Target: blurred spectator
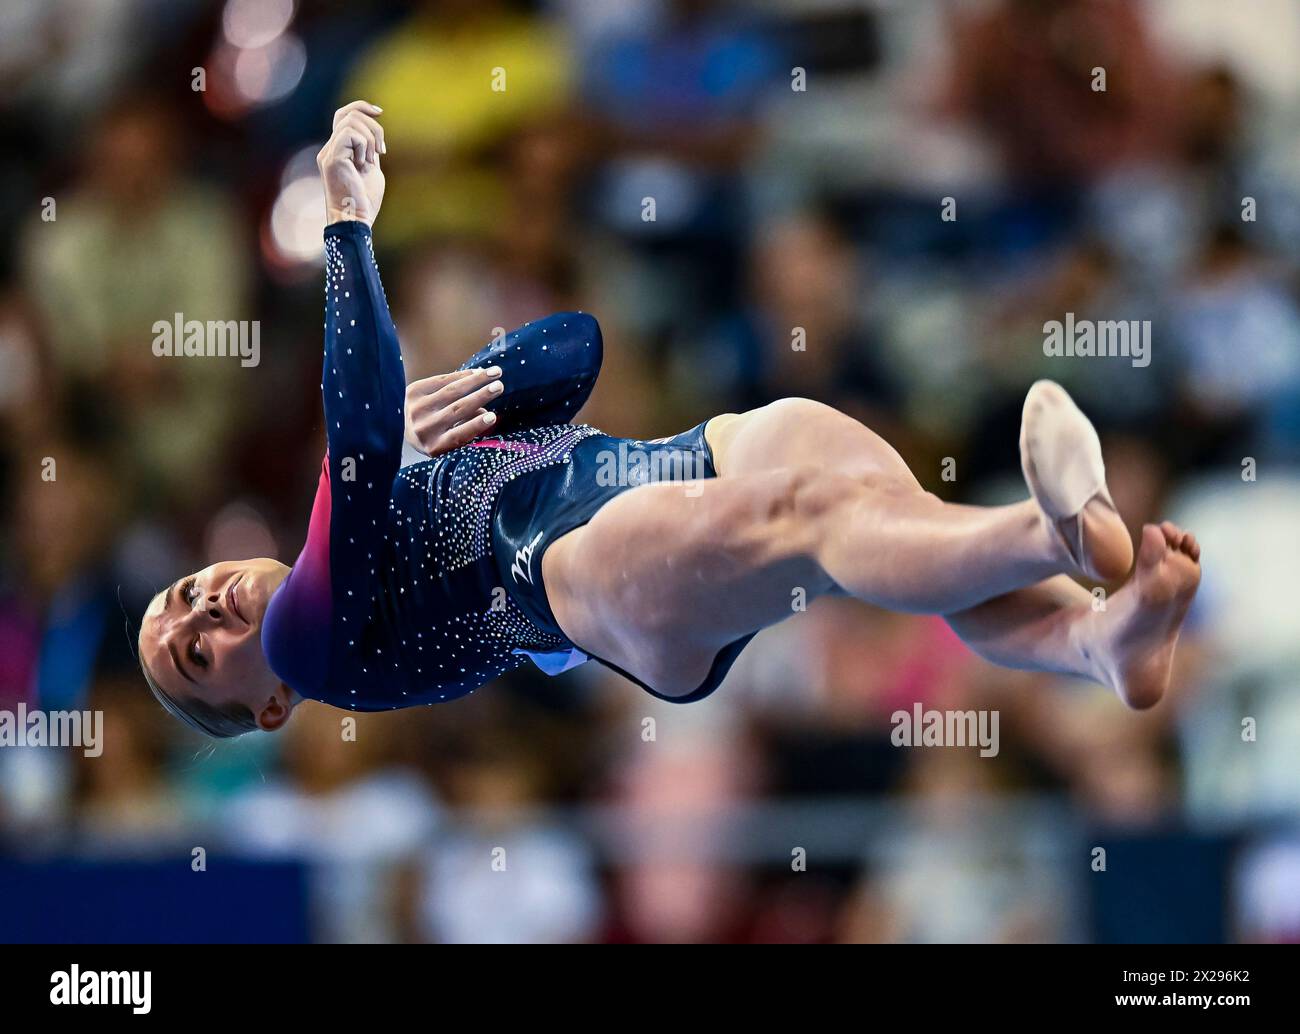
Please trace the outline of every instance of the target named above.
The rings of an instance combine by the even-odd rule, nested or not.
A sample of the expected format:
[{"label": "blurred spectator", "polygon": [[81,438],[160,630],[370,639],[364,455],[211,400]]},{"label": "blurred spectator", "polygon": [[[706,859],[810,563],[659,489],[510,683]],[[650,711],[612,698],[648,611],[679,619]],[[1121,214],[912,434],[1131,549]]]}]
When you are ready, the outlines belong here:
[{"label": "blurred spectator", "polygon": [[654,263],[642,271],[644,325],[661,325],[669,313],[654,303],[660,290],[680,317],[705,313],[733,293],[747,214],[743,185],[745,164],[752,154],[758,135],[757,111],[764,94],[771,89],[780,61],[775,43],[734,5],[711,0],[669,0],[661,25],[605,38],[588,58],[582,90],[589,153],[595,160],[592,213],[598,221],[638,245],[640,253]]},{"label": "blurred spectator", "polygon": [[1262,836],[1241,851],[1234,876],[1234,907],[1237,929],[1242,940],[1249,943],[1300,943],[1300,840],[1293,831]]},{"label": "blurred spectator", "polygon": [[1187,461],[1195,464],[1238,463],[1243,456],[1270,452],[1267,433],[1273,423],[1283,424],[1279,409],[1294,406],[1300,381],[1300,309],[1288,284],[1251,249],[1236,228],[1223,226],[1208,243],[1185,288],[1172,299],[1171,330],[1179,361],[1178,381],[1184,394],[1184,430],[1189,433]]},{"label": "blurred spectator", "polygon": [[[1119,164],[1166,154],[1174,127],[1170,117],[1177,87],[1176,75],[1152,41],[1139,6],[1124,0],[999,0],[989,8],[954,18],[952,88],[955,107],[967,114],[1000,146],[1009,172],[1018,179],[1060,193]],[[1104,89],[1094,87],[1098,70],[1105,75]]]},{"label": "blurred spectator", "polygon": [[826,217],[794,216],[760,227],[751,256],[751,303],[721,321],[714,335],[700,343],[697,331],[678,343],[676,372],[683,391],[703,392],[727,399],[728,408],[740,410],[756,407],[783,395],[810,397],[834,405],[894,439],[890,418],[900,403],[897,388],[881,359],[879,340],[868,324],[865,272],[851,245]]},{"label": "blurred spectator", "polygon": [[156,707],[147,694],[141,694],[135,678],[121,678],[98,684],[88,706],[102,713],[102,753],[92,758],[74,750],[77,846],[83,851],[130,854],[156,850],[160,844],[182,844],[190,828],[189,819],[168,782],[165,767],[169,728],[159,720]]},{"label": "blurred spectator", "polygon": [[484,751],[464,760],[452,773],[451,800],[463,817],[425,845],[417,872],[416,924],[421,939],[443,943],[541,943],[580,942],[595,938],[602,915],[591,850],[570,830],[530,813],[542,784],[534,762],[523,752],[506,744],[488,745]]},{"label": "blurred spectator", "polygon": [[504,0],[421,0],[411,17],[363,49],[344,94],[347,99],[362,97],[383,107],[385,133],[402,144],[383,159],[387,182],[386,207],[401,216],[386,223],[385,236],[390,245],[409,242],[431,231],[482,234],[500,225],[508,183],[501,165],[501,149],[513,133],[562,107],[572,80],[571,58],[565,41],[552,23],[520,12]]},{"label": "blurred spectator", "polygon": [[49,369],[48,353],[34,309],[26,293],[16,284],[0,285],[0,425],[6,429],[7,450],[17,451],[26,442],[35,437],[57,433],[59,429],[53,426],[56,410],[53,378]]},{"label": "blurred spectator", "polygon": [[107,112],[86,146],[78,182],[56,198],[55,219],[31,223],[25,239],[24,279],[50,332],[55,366],[69,391],[101,413],[123,455],[123,469],[142,489],[168,497],[205,487],[193,471],[217,469],[230,426],[232,395],[225,387],[238,377],[239,358],[160,359],[152,350],[155,321],[171,323],[178,312],[187,320],[238,320],[246,318],[246,286],[249,270],[233,209],[220,189],[189,179],[185,168],[188,151],[177,113],[158,97],[128,95]]},{"label": "blurred spectator", "polygon": [[[35,443],[16,461],[13,556],[0,570],[0,705],[9,706],[19,700],[49,709],[83,708],[93,677],[102,670],[130,671],[133,666],[130,641],[122,632],[122,613],[115,589],[112,548],[120,526],[121,508],[110,467],[102,455],[67,440]],[[95,514],[95,521],[85,522],[85,515]]]},{"label": "blurred spectator", "polygon": [[641,943],[699,943],[734,938],[742,927],[750,878],[731,855],[737,843],[737,832],[731,828],[735,808],[747,795],[756,777],[755,760],[743,738],[713,726],[708,715],[677,716],[658,705],[637,709],[659,714],[655,740],[647,740],[643,732],[626,751],[614,776],[615,799],[627,824],[613,886],[618,918],[613,937]]},{"label": "blurred spectator", "polygon": [[316,896],[315,925],[318,938],[330,941],[369,942],[392,941],[401,927],[391,884],[401,865],[416,853],[436,829],[440,815],[435,799],[420,779],[404,769],[384,764],[388,744],[383,725],[365,716],[345,716],[356,725],[355,739],[348,739],[345,721],[323,706],[309,706],[296,716],[284,744],[285,776],[240,792],[224,806],[220,826],[225,847],[241,854],[273,858],[304,858],[313,864]]},{"label": "blurred spectator", "polygon": [[145,53],[139,44],[141,0],[18,0],[4,5],[0,20],[0,96],[31,106],[40,106],[52,123],[68,128],[101,105],[103,97],[111,96],[133,64]]},{"label": "blurred spectator", "polygon": [[1059,877],[1034,849],[1034,829],[1026,817],[1007,824],[1005,816],[978,817],[979,791],[989,789],[987,775],[992,767],[973,752],[939,749],[912,751],[913,795],[905,822],[882,847],[880,864],[845,910],[841,938],[846,941],[879,940],[913,943],[992,942],[1049,942],[1067,939],[1066,914],[1058,906],[1063,891]]}]

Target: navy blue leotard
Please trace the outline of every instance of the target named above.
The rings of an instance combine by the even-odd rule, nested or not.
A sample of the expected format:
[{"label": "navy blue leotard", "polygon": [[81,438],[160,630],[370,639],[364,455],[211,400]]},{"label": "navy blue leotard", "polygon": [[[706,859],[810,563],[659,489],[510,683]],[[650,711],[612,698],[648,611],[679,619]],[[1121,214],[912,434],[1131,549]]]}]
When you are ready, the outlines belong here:
[{"label": "navy blue leotard", "polygon": [[[460,368],[502,366],[505,391],[489,407],[499,416],[489,435],[437,458],[401,468],[405,379],[398,341],[376,266],[370,229],[362,222],[345,221],[326,228],[325,341],[322,386],[328,445],[303,551],[269,602],[262,629],[263,650],[274,673],[302,696],[357,710],[379,710],[452,700],[531,659],[552,674],[589,658],[561,631],[546,601],[540,563],[546,548],[564,533],[588,521],[605,501],[645,480],[713,477],[712,457],[700,426],[674,438],[648,442],[613,438],[590,426],[569,422],[589,397],[601,366],[602,340],[596,319],[582,313],[559,313],[516,329],[474,355]],[[683,701],[710,693],[749,636],[721,652],[708,680]],[[620,456],[625,478],[599,476],[612,456]],[[628,452],[642,457],[671,455],[671,462],[627,463]]]}]

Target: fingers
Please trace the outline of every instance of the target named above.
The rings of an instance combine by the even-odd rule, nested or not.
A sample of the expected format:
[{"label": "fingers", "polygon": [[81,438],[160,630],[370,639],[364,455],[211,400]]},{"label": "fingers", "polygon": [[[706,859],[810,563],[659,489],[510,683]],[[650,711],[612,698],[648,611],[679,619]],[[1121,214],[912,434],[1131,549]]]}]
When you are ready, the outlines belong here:
[{"label": "fingers", "polygon": [[502,370],[498,365],[487,369],[467,371],[468,376],[447,383],[426,394],[427,403],[436,408],[460,406],[458,413],[464,413],[468,407],[466,403],[475,395],[480,397],[482,401],[474,404],[475,408],[502,391],[504,386],[500,378]]},{"label": "fingers", "polygon": [[433,375],[410,382],[407,387],[408,400],[412,400],[430,395],[442,388],[458,381],[469,379],[464,387],[466,391],[471,390],[476,384],[486,382],[486,370],[471,368]]},{"label": "fingers", "polygon": [[432,458],[466,445],[489,431],[497,419],[495,414],[480,408],[467,419],[451,427],[446,427],[442,424],[429,421],[408,421],[407,437],[410,442]]},{"label": "fingers", "polygon": [[360,168],[366,164],[377,162],[379,154],[387,153],[383,127],[375,117],[382,112],[382,108],[365,101],[355,101],[335,111],[331,144],[327,143],[326,151],[333,150],[330,144],[345,147],[351,154],[355,164]]},{"label": "fingers", "polygon": [[358,171],[362,170],[369,160],[368,155],[373,143],[372,139],[365,133],[352,127],[345,126],[335,134],[336,147],[335,151],[336,155],[345,157],[351,161]]},{"label": "fingers", "polygon": [[363,171],[373,152],[374,142],[373,137],[365,130],[346,123],[330,137],[317,156],[318,165],[323,168],[336,162],[343,161],[351,163],[359,173]]},{"label": "fingers", "polygon": [[360,114],[369,117],[372,121],[383,112],[382,108],[367,101],[361,100],[356,100],[337,109],[333,116],[332,129],[337,129],[342,121],[354,113]]},{"label": "fingers", "polygon": [[366,164],[373,164],[377,159],[377,144],[373,130],[356,116],[343,123],[335,132],[335,136],[351,151],[354,163],[360,171]]},{"label": "fingers", "polygon": [[485,410],[479,410],[472,418],[465,421],[443,434],[437,444],[437,453],[446,452],[466,445],[489,430],[496,421],[496,415]]},{"label": "fingers", "polygon": [[378,155],[387,151],[384,142],[384,131],[382,126],[375,118],[357,110],[344,118],[343,124],[364,132],[372,142],[373,148],[367,159],[372,161],[377,159]]},{"label": "fingers", "polygon": [[[408,385],[406,395],[408,406],[431,410],[447,408],[491,383],[500,384],[501,367],[494,367],[487,369],[471,369],[436,375],[412,382]],[[462,406],[460,412],[464,412],[466,407]]]},{"label": "fingers", "polygon": [[478,382],[479,378],[463,378],[421,398],[418,394],[408,402],[409,420],[419,428],[430,428],[439,434],[473,416],[502,393],[503,386],[500,380],[492,379],[467,392],[467,382]]},{"label": "fingers", "polygon": [[386,153],[384,130],[377,118],[382,109],[364,102],[356,102],[362,104],[366,108],[355,108],[336,122],[336,130],[340,124],[348,124],[366,130],[375,143],[375,155]]},{"label": "fingers", "polygon": [[467,443],[487,431],[495,421],[495,415],[487,411],[486,406],[500,396],[504,389],[500,379],[500,366],[487,369],[472,369],[437,375],[412,382],[406,392],[407,439],[430,455],[437,455]]},{"label": "fingers", "polygon": [[449,412],[459,421],[467,418],[485,407],[490,402],[496,399],[504,390],[503,382],[494,379],[459,400],[452,403],[447,407]]}]

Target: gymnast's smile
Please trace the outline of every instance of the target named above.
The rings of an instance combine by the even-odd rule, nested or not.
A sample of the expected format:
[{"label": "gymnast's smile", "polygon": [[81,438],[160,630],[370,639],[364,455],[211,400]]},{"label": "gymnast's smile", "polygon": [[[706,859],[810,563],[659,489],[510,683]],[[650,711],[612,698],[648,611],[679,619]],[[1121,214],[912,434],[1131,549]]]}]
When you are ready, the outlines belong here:
[{"label": "gymnast's smile", "polygon": [[199,731],[215,734],[234,726],[245,732],[257,727],[269,731],[280,727],[287,718],[295,697],[269,668],[261,644],[261,628],[270,598],[290,569],[274,559],[261,558],[243,561],[217,563],[176,581],[154,597],[144,615],[139,642],[141,665],[153,691],[165,708]]}]

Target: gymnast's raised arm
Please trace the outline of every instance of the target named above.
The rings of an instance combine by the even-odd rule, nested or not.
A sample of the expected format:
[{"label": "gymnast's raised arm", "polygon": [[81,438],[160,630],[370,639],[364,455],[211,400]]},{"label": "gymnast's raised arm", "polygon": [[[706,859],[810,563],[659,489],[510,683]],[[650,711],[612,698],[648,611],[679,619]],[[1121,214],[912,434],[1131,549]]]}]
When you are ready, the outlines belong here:
[{"label": "gymnast's raised arm", "polygon": [[[401,435],[432,457],[453,450],[493,430],[505,431],[568,419],[583,405],[593,386],[601,363],[601,342],[595,321],[583,314],[564,313],[514,331],[477,353],[458,370],[405,385],[396,333],[379,280],[369,233],[382,204],[385,182],[379,157],[386,152],[379,106],[356,100],[335,112],[332,135],[317,156],[326,199],[327,294],[326,349],[322,386],[332,467],[349,460],[360,467],[369,457],[369,484],[386,485],[397,465]],[[503,392],[498,358],[512,351],[520,358],[543,349],[554,350],[551,363],[536,362],[531,370],[516,360],[509,390]]]},{"label": "gymnast's raised arm", "polygon": [[347,470],[346,479],[368,482],[385,501],[388,483],[399,464],[403,429],[402,404],[405,382],[399,345],[374,258],[370,230],[382,203],[385,183],[379,157],[384,147],[382,128],[377,120],[380,107],[356,100],[335,112],[332,136],[316,156],[324,187],[327,212],[324,357],[321,384],[332,480],[338,485],[340,469]]}]

